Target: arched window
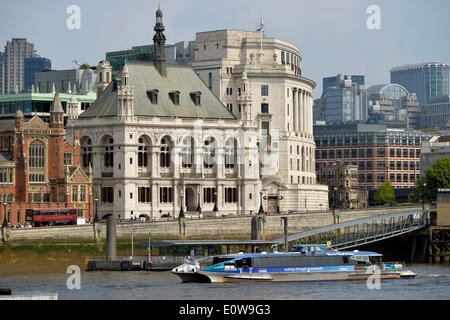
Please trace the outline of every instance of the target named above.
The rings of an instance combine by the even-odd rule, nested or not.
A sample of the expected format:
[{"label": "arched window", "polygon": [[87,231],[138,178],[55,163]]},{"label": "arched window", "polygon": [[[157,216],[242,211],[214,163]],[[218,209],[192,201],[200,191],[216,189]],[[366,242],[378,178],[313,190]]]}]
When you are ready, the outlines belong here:
[{"label": "arched window", "polygon": [[104,137],[102,143],[104,146],[104,166],[107,167],[114,167],[114,148],[113,143],[114,145],[114,140],[112,137],[108,136],[107,136],[105,137]]},{"label": "arched window", "polygon": [[110,82],[110,76],[109,72],[106,72],[106,77],[105,81],[108,82]]},{"label": "arched window", "polygon": [[93,150],[92,141],[93,140],[88,137],[83,137],[81,140],[81,147],[82,165],[85,169],[89,167],[89,165],[93,166]]},{"label": "arched window", "polygon": [[29,147],[29,167],[32,168],[44,168],[45,166],[45,144],[38,140],[34,140]]},{"label": "arched window", "polygon": [[195,147],[194,139],[191,137],[186,137],[183,139],[182,152],[182,167],[185,168],[191,168],[194,161],[194,145]]},{"label": "arched window", "polygon": [[138,167],[148,167],[149,165],[149,155],[150,143],[151,145],[149,138],[145,136],[141,136],[138,141],[139,142],[138,151]]},{"label": "arched window", "polygon": [[169,168],[171,165],[171,140],[168,136],[165,137],[161,139],[160,166],[163,168]]},{"label": "arched window", "polygon": [[203,155],[204,168],[212,168],[214,165],[215,159],[215,151],[216,143],[215,138],[211,137],[207,139],[206,139],[204,143],[204,157]]},{"label": "arched window", "polygon": [[232,138],[230,138],[226,141],[225,146],[225,168],[229,169],[234,168],[235,165],[237,161],[237,144],[236,139]]}]

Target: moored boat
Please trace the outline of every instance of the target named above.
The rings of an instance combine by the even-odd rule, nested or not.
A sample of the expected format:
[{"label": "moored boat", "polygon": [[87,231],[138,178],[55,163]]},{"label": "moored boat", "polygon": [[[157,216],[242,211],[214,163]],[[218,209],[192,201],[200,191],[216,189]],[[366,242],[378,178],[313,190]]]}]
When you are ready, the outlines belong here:
[{"label": "moored boat", "polygon": [[178,275],[185,282],[192,281],[197,282],[231,282],[254,281],[331,281],[354,280],[364,280],[371,277],[383,279],[400,278],[410,278],[415,277],[414,273],[406,268],[405,264],[397,263],[383,263],[381,259],[382,255],[375,252],[361,251],[341,251],[331,250],[322,245],[296,245],[287,253],[258,253],[217,256],[211,265],[191,264],[185,264],[173,269],[172,272]]}]

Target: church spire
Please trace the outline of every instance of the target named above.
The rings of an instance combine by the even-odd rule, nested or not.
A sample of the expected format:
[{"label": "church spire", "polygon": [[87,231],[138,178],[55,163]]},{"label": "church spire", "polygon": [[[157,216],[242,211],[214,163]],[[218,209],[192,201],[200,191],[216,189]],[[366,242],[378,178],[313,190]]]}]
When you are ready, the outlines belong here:
[{"label": "church spire", "polygon": [[154,62],[156,68],[162,76],[167,76],[166,65],[165,48],[166,38],[163,33],[165,29],[162,19],[163,15],[158,3],[158,9],[156,12],[156,23],[154,28],[155,34],[153,38],[155,54],[155,58]]}]

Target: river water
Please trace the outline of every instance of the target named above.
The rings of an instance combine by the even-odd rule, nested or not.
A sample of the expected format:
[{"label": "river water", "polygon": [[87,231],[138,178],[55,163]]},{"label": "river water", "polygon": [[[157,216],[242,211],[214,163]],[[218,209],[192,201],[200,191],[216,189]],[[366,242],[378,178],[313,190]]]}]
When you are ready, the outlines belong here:
[{"label": "river water", "polygon": [[81,271],[80,284],[80,289],[68,289],[67,281],[71,274],[60,272],[43,272],[35,273],[28,271],[22,272],[16,269],[1,273],[0,282],[0,287],[8,287],[12,289],[14,294],[40,292],[58,293],[59,300],[148,300],[265,300],[348,300],[352,299],[375,300],[394,300],[398,299],[407,300],[450,300],[450,263],[437,263],[435,264],[409,264],[408,268],[420,275],[414,279],[404,279],[382,280],[379,289],[369,289],[365,281],[297,283],[293,282],[283,283],[209,284],[182,283],[178,277],[166,271],[162,272],[137,271],[133,272],[89,272]]}]

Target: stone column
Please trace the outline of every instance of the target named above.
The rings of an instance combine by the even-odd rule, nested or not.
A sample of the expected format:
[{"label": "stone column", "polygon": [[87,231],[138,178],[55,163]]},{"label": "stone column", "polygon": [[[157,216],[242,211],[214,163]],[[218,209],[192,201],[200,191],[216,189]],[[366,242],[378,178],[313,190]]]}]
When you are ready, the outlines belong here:
[{"label": "stone column", "polygon": [[305,132],[305,134],[308,130],[308,121],[307,123],[308,116],[307,112],[308,108],[308,100],[307,91],[303,90],[303,108],[302,112],[303,118],[303,132]]},{"label": "stone column", "polygon": [[293,128],[296,133],[298,130],[298,95],[297,97],[298,92],[297,88],[293,88],[292,92],[293,100]]},{"label": "stone column", "polygon": [[307,118],[308,124],[308,132],[312,137],[313,131],[313,126],[312,128],[313,123],[313,119],[312,102],[312,93],[310,92],[308,92],[308,120]]}]

